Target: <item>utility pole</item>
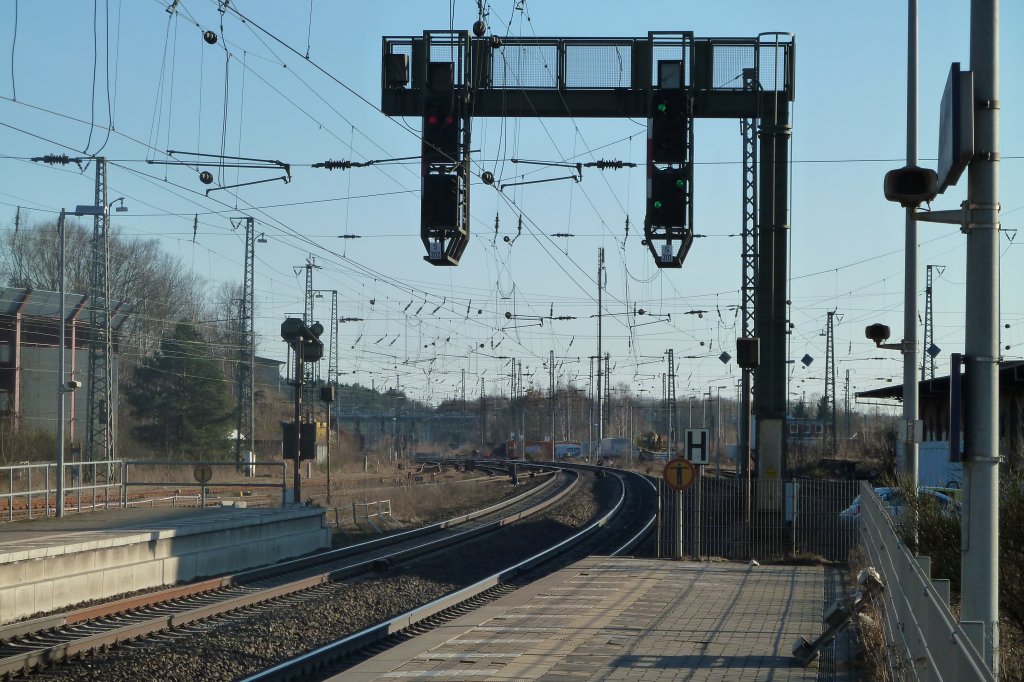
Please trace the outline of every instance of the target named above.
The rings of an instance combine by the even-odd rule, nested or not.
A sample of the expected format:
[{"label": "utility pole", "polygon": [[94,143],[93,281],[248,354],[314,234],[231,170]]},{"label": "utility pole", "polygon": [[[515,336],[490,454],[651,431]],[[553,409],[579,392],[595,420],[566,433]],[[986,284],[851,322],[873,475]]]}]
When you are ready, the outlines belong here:
[{"label": "utility pole", "polygon": [[675,434],[676,427],[675,420],[676,394],[675,377],[674,350],[670,348],[666,350],[668,370],[664,393],[665,393],[665,407],[667,415],[668,434],[667,435],[667,455],[670,460],[673,456],[676,441]]},{"label": "utility pole", "polygon": [[597,408],[596,412],[597,422],[597,459],[601,458],[601,445],[603,438],[602,365],[602,326],[603,306],[602,295],[604,283],[604,247],[599,248],[597,280],[598,290],[598,313],[597,364]]},{"label": "utility pole", "polygon": [[[517,433],[517,384],[516,361],[514,357],[510,359],[510,385],[509,402],[510,408],[509,412],[510,420],[509,438],[506,441],[506,445],[509,440],[515,441],[518,438]],[[506,456],[511,457],[511,454],[506,451]]]},{"label": "utility pole", "polygon": [[294,438],[293,485],[294,496],[293,504],[302,505],[301,488],[301,474],[300,470],[301,458],[302,405],[303,381],[304,377],[303,346],[304,341],[300,338],[297,342],[295,352],[295,376],[294,384],[295,388],[294,407]]},{"label": "utility pole", "polygon": [[91,461],[114,459],[113,410],[113,392],[112,369],[110,362],[112,350],[110,331],[110,311],[108,270],[109,264],[108,235],[109,230],[107,162],[105,157],[96,157],[94,161],[96,169],[95,192],[95,205],[104,208],[103,212],[94,216],[94,229],[91,250],[89,304],[90,334],[87,381],[88,385],[88,401],[87,458]]},{"label": "utility pole", "polygon": [[921,380],[934,379],[935,373],[935,358],[938,354],[939,350],[934,343],[933,294],[933,269],[938,269],[941,277],[945,266],[928,264],[926,268],[926,296],[924,326],[924,341],[921,370]]},{"label": "utility pole", "polygon": [[716,447],[716,475],[721,478],[721,451],[722,429],[721,406],[721,389],[727,387],[721,386],[717,386],[716,395],[716,435],[715,439]]},{"label": "utility pole", "polygon": [[550,436],[552,461],[555,460],[555,439],[556,417],[555,402],[556,398],[555,371],[555,362],[554,351],[550,349],[549,354],[548,370],[549,368],[549,407],[551,427]]},{"label": "utility pole", "polygon": [[850,439],[851,433],[850,391],[850,371],[848,368],[845,372],[845,404],[844,408],[845,424],[845,431],[844,436],[847,441]]},{"label": "utility pole", "polygon": [[[919,387],[917,381],[918,323],[918,302],[917,297],[918,275],[918,235],[917,224],[908,210],[905,222],[905,254],[903,368],[903,429],[905,433],[901,473],[910,479],[912,488],[916,490],[918,478],[918,444],[916,440],[916,426],[919,414]],[[906,146],[907,166],[918,166],[917,129],[918,125],[918,37],[917,0],[908,0],[907,110],[907,137]]]},{"label": "utility pole", "polygon": [[486,445],[486,418],[485,385],[485,381],[483,377],[480,378],[479,413],[480,441],[480,449],[482,453]]},{"label": "utility pole", "polygon": [[255,452],[254,407],[254,348],[255,344],[254,327],[254,248],[255,240],[253,217],[246,217],[244,221],[245,225],[245,246],[242,295],[238,311],[239,355],[236,375],[237,385],[237,412],[235,457],[238,468],[242,463],[242,447],[243,427],[247,428],[249,450]]},{"label": "utility pole", "polygon": [[836,376],[834,342],[834,318],[836,310],[827,311],[826,344],[826,370],[824,395],[825,399],[825,411],[824,420],[827,433],[826,438],[826,445],[834,458],[837,452],[836,429],[837,425],[836,416]]},{"label": "utility pole", "polygon": [[[313,324],[313,299],[314,295],[313,282],[313,270],[319,268],[313,255],[309,254],[306,263],[302,266],[305,270],[305,286],[303,322],[307,327]],[[308,421],[315,423],[315,398],[312,394],[316,387],[316,377],[317,363],[305,363],[305,375],[303,379],[305,387],[306,416]]]},{"label": "utility pole", "polygon": [[604,404],[606,407],[604,411],[605,422],[610,431],[611,422],[611,411],[612,407],[611,398],[611,380],[610,353],[606,352],[604,358],[605,367],[604,368]]},{"label": "utility pole", "polygon": [[338,333],[339,329],[338,304],[338,290],[331,290],[332,297],[331,312],[331,337],[328,362],[327,382],[330,388],[330,399],[326,407],[327,416],[326,443],[327,484],[326,495],[328,504],[332,501],[331,457],[332,413],[334,409],[334,401],[338,398],[335,394],[339,369],[339,342]]},{"label": "utility pole", "polygon": [[[757,280],[758,248],[757,209],[758,205],[757,136],[758,119],[755,111],[753,116],[740,119],[743,142],[743,174],[742,191],[743,212],[742,235],[742,296],[741,301],[742,337],[749,338],[755,337],[755,292]],[[740,478],[745,481],[748,498],[751,463],[751,388],[753,369],[744,366],[741,373],[740,416],[738,421],[739,469]],[[756,68],[743,70],[743,90],[754,91],[761,89]]]},{"label": "utility pole", "polygon": [[[339,323],[343,321],[352,321],[353,318],[340,319],[338,315],[338,290],[312,290],[312,298],[322,298],[325,293],[331,293],[330,327],[331,331],[330,345],[328,349],[328,365],[326,382],[320,382],[319,363],[316,370],[316,383],[310,390],[310,401],[316,401],[316,385],[321,387],[320,402],[325,403],[326,421],[326,487],[327,501],[330,502],[332,497],[331,463],[331,442],[332,420],[337,387],[337,379],[339,371],[339,348],[340,344],[338,339]],[[311,280],[306,283],[311,285]]]},{"label": "utility pole", "polygon": [[999,250],[999,61],[998,0],[971,0],[970,64],[974,75],[975,155],[968,168],[967,224],[962,227],[967,233],[965,347],[966,370],[963,387],[970,400],[965,404],[964,501],[961,583],[962,587],[961,621],[981,621],[984,629],[984,642],[974,642],[995,675],[999,673],[999,619],[998,520],[999,482],[998,399],[1000,255]]},{"label": "utility pole", "polygon": [[594,395],[594,356],[590,356],[590,370],[588,386],[588,437],[591,448],[588,451],[588,462],[590,459],[591,452],[595,451],[594,446],[594,429],[595,423],[594,418],[595,414]]},{"label": "utility pole", "polygon": [[525,459],[525,392],[523,385],[522,360],[517,361],[517,384],[518,397],[517,426],[518,437],[516,441],[520,444],[519,455]]}]

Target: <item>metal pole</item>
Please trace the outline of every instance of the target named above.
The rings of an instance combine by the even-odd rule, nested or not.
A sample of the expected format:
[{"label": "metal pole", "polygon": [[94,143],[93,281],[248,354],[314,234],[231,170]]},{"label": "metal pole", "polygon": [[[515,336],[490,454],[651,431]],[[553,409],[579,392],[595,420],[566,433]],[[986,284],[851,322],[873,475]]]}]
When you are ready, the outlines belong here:
[{"label": "metal pole", "polygon": [[555,434],[556,419],[555,408],[555,379],[554,356],[554,352],[552,349],[549,353],[549,383],[550,387],[549,398],[549,406],[551,425],[550,437],[551,447],[551,461],[555,461],[555,443],[556,439]]},{"label": "metal pole", "polygon": [[599,262],[597,275],[598,293],[598,313],[597,366],[597,460],[601,458],[601,446],[603,438],[602,366],[602,319],[603,307],[602,302],[604,259],[604,249],[599,247]]},{"label": "metal pole", "polygon": [[998,0],[972,0],[970,59],[974,77],[976,154],[968,169],[967,253],[965,349],[966,371],[964,386],[970,399],[965,405],[964,510],[962,533],[962,620],[983,622],[986,640],[979,648],[994,674],[999,673],[999,640],[998,611],[999,578],[998,503],[999,452],[998,430],[999,294],[1000,268],[998,211],[999,65]]},{"label": "metal pole", "polygon": [[59,297],[60,301],[58,317],[59,332],[58,349],[57,404],[57,419],[58,427],[57,431],[56,482],[56,517],[63,517],[65,513],[64,497],[65,493],[64,484],[65,434],[64,414],[65,394],[64,380],[65,372],[65,223],[66,213],[62,207],[58,221],[59,243]]},{"label": "metal pole", "polygon": [[[332,501],[331,470],[331,430],[332,426],[331,421],[332,403],[327,403],[327,413],[326,422],[327,426],[326,443],[326,463],[327,467],[326,478],[326,500],[329,505]],[[328,378],[328,383],[330,382],[330,378]]]},{"label": "metal pole", "polygon": [[301,505],[301,474],[300,470],[301,454],[301,425],[302,395],[304,379],[303,372],[303,339],[300,338],[296,344],[295,353],[295,389],[294,412],[295,434],[295,455],[293,471],[293,488],[294,494],[293,503]]},{"label": "metal pole", "polygon": [[[903,368],[903,419],[906,432],[903,450],[902,472],[909,480],[914,490],[917,486],[918,476],[918,446],[915,435],[919,406],[919,387],[917,381],[918,334],[917,265],[918,255],[916,222],[908,211],[905,223],[905,286],[904,309]],[[907,75],[907,166],[917,166],[917,150],[917,0],[908,0],[908,52]]]},{"label": "metal pole", "polygon": [[717,386],[716,394],[716,474],[719,478],[721,475],[721,403],[721,386]]}]

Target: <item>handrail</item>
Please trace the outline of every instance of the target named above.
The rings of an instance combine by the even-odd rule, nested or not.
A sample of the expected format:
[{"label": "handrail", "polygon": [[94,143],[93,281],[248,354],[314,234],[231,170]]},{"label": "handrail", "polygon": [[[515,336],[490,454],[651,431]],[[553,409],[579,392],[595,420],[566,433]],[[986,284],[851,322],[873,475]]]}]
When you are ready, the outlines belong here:
[{"label": "handrail", "polygon": [[[57,513],[57,467],[55,463],[43,462],[39,463],[26,463],[0,467],[0,521],[14,522],[17,501],[24,500],[24,516],[31,520],[37,511],[48,517]],[[64,492],[68,510],[80,511],[84,508],[109,507],[111,503],[111,491],[114,491],[113,505],[119,504],[121,483],[119,479],[122,462],[118,460],[96,460],[88,461],[66,462],[63,466]],[[32,505],[42,499],[42,508],[36,511]],[[102,482],[97,482],[101,475],[108,477]],[[83,504],[83,492],[86,498]]]},{"label": "handrail", "polygon": [[883,594],[887,645],[895,645],[905,672],[917,679],[932,680],[955,680],[959,682],[995,682],[996,678],[979,653],[985,635],[983,624],[972,622],[956,622],[949,609],[949,581],[930,578],[930,557],[913,556],[894,530],[892,516],[867,482],[861,484],[861,536],[870,563],[882,574],[885,587]]}]

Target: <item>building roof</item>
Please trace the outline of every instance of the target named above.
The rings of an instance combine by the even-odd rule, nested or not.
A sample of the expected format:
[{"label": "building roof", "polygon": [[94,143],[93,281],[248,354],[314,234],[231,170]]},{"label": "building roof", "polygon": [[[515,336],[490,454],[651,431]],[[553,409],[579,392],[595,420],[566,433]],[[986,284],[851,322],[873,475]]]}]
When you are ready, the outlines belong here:
[{"label": "building roof", "polygon": [[[1024,361],[1005,361],[1000,364],[999,375],[999,385],[1001,389],[1014,388],[1018,390],[1024,390]],[[948,396],[950,389],[950,377],[948,375],[918,382],[919,394],[920,398],[924,399],[932,395],[939,395]],[[902,402],[903,398],[903,384],[898,384],[864,391],[860,391],[855,394],[857,398],[890,399]]]},{"label": "building roof", "polygon": [[[5,287],[0,290],[0,316],[14,316],[20,313],[24,316],[56,319],[60,314],[60,293],[45,290]],[[84,324],[88,324],[88,294],[65,293],[64,302],[64,310],[67,321],[77,320]],[[117,331],[134,310],[134,305],[123,301],[111,301],[110,306],[111,313],[110,328]]]},{"label": "building roof", "polygon": [[262,356],[255,356],[254,361],[255,359],[256,364],[268,366],[278,365],[277,366],[283,365],[286,363],[280,360],[269,358]]}]

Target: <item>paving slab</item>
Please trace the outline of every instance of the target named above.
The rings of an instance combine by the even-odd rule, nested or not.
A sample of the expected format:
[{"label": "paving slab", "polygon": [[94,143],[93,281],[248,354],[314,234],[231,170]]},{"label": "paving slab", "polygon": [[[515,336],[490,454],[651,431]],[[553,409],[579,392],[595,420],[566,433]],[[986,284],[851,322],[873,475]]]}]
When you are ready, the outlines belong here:
[{"label": "paving slab", "polygon": [[725,562],[707,563],[592,556],[455,620],[379,654],[333,679],[354,682],[426,679],[500,682],[533,680],[577,682],[595,680],[794,681],[850,678],[848,671],[820,676],[816,662],[806,669],[792,664],[791,647],[800,635],[813,639],[821,632],[827,568],[813,566],[749,565]]}]

